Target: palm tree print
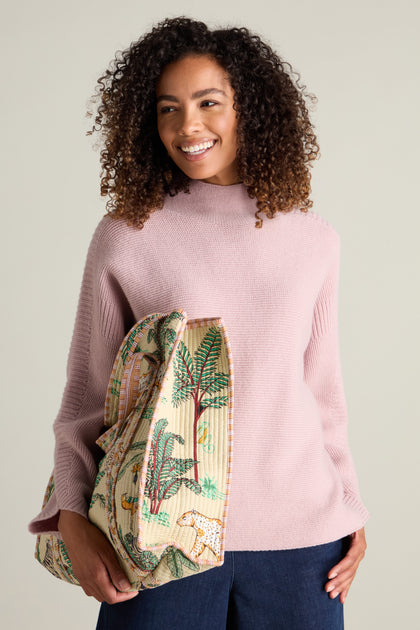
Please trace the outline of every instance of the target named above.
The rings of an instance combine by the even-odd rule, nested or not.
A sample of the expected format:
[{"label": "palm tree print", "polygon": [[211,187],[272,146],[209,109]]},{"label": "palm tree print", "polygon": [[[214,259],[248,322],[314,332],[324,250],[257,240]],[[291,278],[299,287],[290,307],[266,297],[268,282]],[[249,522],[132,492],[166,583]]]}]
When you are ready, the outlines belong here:
[{"label": "palm tree print", "polygon": [[198,482],[183,476],[196,462],[192,459],[184,459],[172,457],[175,440],[184,445],[184,437],[171,432],[165,432],[168,422],[165,418],[161,418],[157,422],[154,429],[148,463],[145,490],[145,494],[151,501],[150,510],[150,514],[158,514],[160,508],[163,501],[175,495],[183,484],[196,494],[201,494],[201,486]]},{"label": "palm tree print", "polygon": [[198,440],[198,421],[207,408],[220,408],[228,404],[228,395],[216,395],[228,386],[229,374],[222,372],[216,372],[216,364],[221,352],[222,338],[220,331],[217,327],[211,327],[203,338],[193,357],[184,342],[181,340],[176,350],[174,387],[172,398],[172,404],[177,407],[191,397],[194,402],[194,424],[193,428],[194,444],[194,479],[198,483],[198,460],[197,456]]}]

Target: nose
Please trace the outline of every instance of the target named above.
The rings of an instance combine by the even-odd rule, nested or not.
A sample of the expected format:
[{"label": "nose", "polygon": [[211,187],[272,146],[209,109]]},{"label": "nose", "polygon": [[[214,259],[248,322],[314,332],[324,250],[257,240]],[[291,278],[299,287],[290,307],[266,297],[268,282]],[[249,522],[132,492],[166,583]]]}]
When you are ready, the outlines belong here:
[{"label": "nose", "polygon": [[195,106],[190,108],[186,107],[180,112],[178,123],[178,131],[179,135],[183,135],[188,136],[198,132],[201,130],[203,125],[201,119],[199,112]]}]

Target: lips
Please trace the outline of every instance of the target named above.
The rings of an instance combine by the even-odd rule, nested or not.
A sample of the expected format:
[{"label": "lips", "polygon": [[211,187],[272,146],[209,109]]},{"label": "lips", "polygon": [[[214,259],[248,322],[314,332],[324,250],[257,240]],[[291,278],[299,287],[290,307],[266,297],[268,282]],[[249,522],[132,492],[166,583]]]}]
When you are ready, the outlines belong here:
[{"label": "lips", "polygon": [[206,149],[210,148],[215,144],[216,140],[206,140],[204,141],[194,143],[196,144],[183,145],[179,148],[185,153],[192,154],[196,154],[201,152]]},{"label": "lips", "polygon": [[188,161],[194,161],[202,159],[212,150],[215,145],[217,141],[215,140],[204,140],[204,141],[193,143],[195,144],[186,144],[176,147]]}]

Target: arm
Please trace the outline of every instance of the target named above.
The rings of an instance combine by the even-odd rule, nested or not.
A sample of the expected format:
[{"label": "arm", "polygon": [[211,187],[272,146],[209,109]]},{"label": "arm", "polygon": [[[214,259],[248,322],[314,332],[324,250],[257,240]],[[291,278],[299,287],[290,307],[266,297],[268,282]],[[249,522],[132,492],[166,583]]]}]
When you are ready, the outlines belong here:
[{"label": "arm", "polygon": [[113,227],[114,221],[108,218],[99,223],[89,246],[80,292],[76,317],[67,365],[67,380],[58,414],[53,426],[56,440],[54,473],[55,489],[51,500],[43,511],[31,523],[29,528],[32,533],[57,532],[59,511],[63,509],[75,512],[86,518],[92,490],[97,471],[97,461],[104,454],[95,443],[103,427],[106,390],[116,354],[126,332],[134,322],[134,317],[118,280],[110,270],[109,260],[112,255],[112,243],[117,226]]},{"label": "arm", "polygon": [[68,550],[74,573],[86,594],[94,596],[99,601],[114,603],[133,597],[137,593],[120,593],[130,587],[121,568],[111,545],[101,531],[88,521],[87,516],[92,489],[97,473],[97,460],[104,454],[95,443],[103,425],[106,389],[116,354],[127,329],[131,326],[133,316],[123,292],[117,280],[109,270],[107,262],[109,254],[111,232],[108,220],[100,223],[92,239],[87,256],[70,350],[67,365],[67,380],[59,412],[53,426],[56,438],[54,475],[55,485],[53,497],[46,507],[29,525],[32,533],[53,532],[60,535]]},{"label": "arm", "polygon": [[[339,342],[338,315],[340,244],[339,236],[336,232],[328,272],[319,293],[314,310],[312,335],[305,353],[305,379],[316,399],[320,411],[325,448],[329,455],[341,478],[343,487],[343,500],[359,513],[361,524],[367,520],[368,514],[360,498],[357,478],[348,442],[347,421],[347,409],[341,369]],[[329,580],[324,588],[333,598],[340,594],[340,601],[344,601],[359,564],[365,553],[366,545],[364,530],[361,529],[351,535],[350,547],[344,559],[329,571]]]}]

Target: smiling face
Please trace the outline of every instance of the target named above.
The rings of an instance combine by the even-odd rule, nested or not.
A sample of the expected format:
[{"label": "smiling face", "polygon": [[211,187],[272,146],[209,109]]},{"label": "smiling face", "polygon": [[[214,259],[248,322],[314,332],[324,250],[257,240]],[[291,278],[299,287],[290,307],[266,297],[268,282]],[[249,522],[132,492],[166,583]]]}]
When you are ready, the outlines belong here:
[{"label": "smiling face", "polygon": [[219,185],[229,185],[238,182],[236,153],[237,147],[237,126],[236,113],[233,107],[234,92],[223,68],[213,58],[202,56],[188,56],[165,67],[159,79],[156,90],[157,102],[157,117],[158,133],[169,155],[175,163],[188,177]]}]

